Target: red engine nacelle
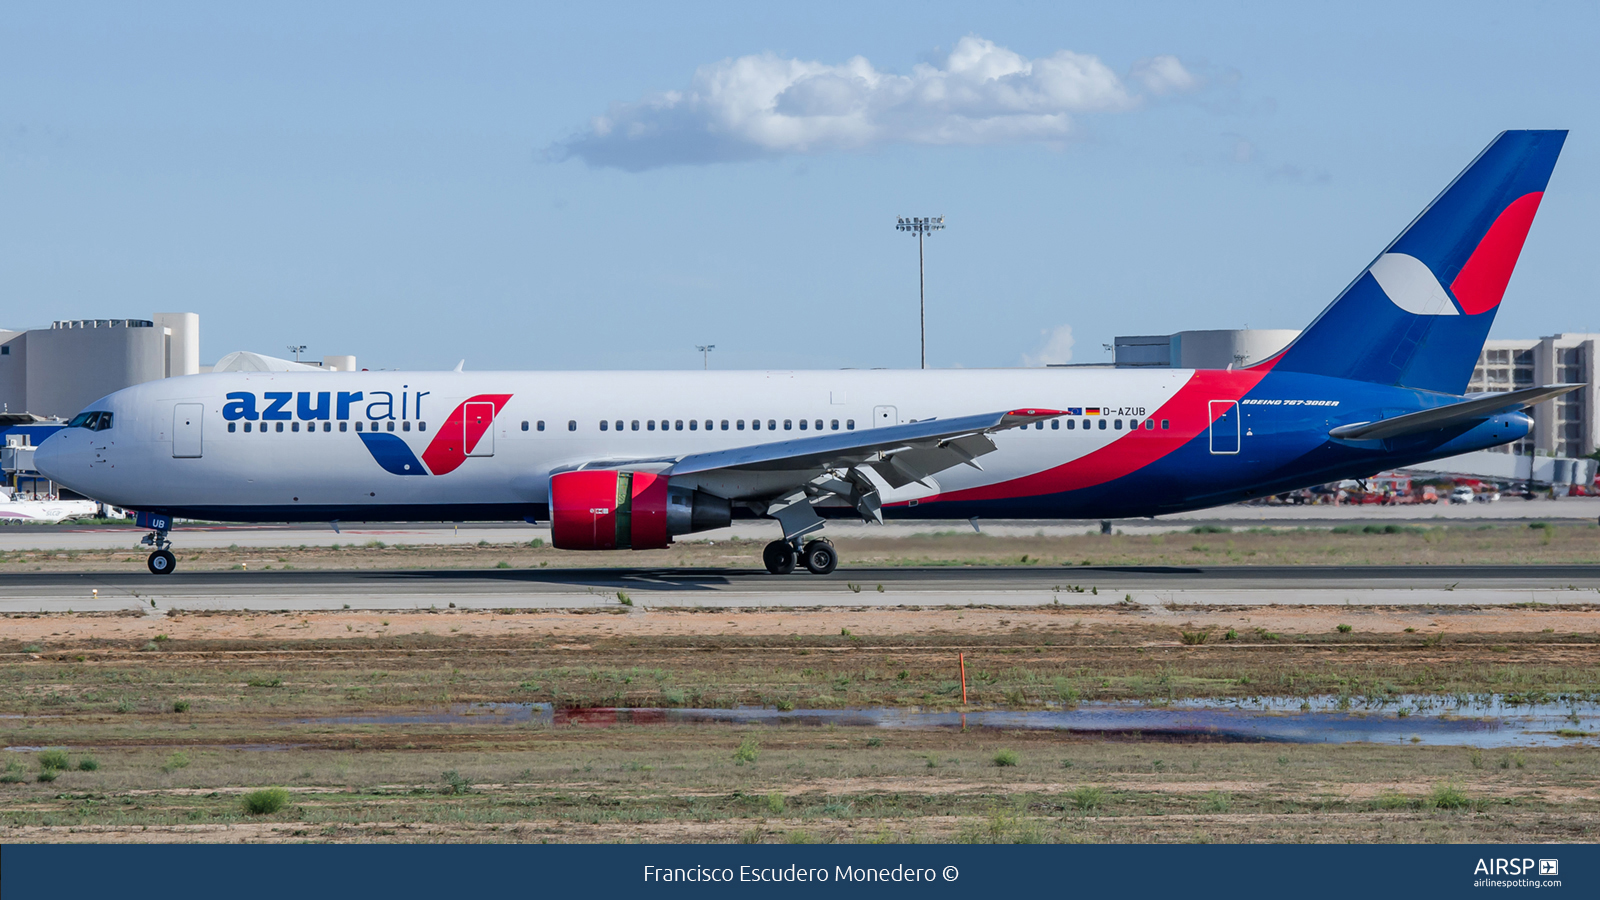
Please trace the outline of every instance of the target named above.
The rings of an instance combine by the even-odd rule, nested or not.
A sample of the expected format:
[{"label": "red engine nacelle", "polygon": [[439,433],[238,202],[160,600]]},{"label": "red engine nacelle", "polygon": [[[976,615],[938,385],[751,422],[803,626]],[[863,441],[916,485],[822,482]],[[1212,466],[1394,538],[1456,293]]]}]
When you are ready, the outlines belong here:
[{"label": "red engine nacelle", "polygon": [[667,547],[673,535],[727,526],[731,521],[730,501],[691,489],[669,487],[668,478],[652,473],[609,470],[579,470],[551,476],[549,498],[553,546],[573,550],[652,549]]}]

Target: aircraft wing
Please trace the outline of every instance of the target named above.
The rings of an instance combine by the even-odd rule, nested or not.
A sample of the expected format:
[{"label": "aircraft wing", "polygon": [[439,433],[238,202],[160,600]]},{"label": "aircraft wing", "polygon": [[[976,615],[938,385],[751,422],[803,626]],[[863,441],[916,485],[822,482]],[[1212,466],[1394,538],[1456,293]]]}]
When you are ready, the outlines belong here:
[{"label": "aircraft wing", "polygon": [[1507,392],[1501,392],[1473,397],[1451,404],[1380,420],[1343,425],[1330,430],[1329,436],[1340,440],[1380,440],[1436,430],[1458,423],[1506,412],[1520,410],[1580,388],[1584,384],[1555,384]]},{"label": "aircraft wing", "polygon": [[593,461],[580,469],[647,467],[666,477],[704,475],[748,483],[750,493],[729,498],[754,507],[758,513],[777,518],[791,540],[824,524],[812,507],[813,502],[833,497],[844,500],[865,519],[881,522],[880,483],[894,489],[913,483],[927,485],[929,476],[961,464],[983,469],[976,459],[997,449],[990,434],[1065,415],[1062,410],[1020,409],[826,434],[670,458]]}]

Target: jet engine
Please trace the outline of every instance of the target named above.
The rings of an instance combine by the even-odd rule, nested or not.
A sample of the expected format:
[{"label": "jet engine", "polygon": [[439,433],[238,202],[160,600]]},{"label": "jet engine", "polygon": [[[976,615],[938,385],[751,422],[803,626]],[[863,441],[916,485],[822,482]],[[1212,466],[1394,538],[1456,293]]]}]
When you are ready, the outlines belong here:
[{"label": "jet engine", "polygon": [[553,544],[556,548],[575,550],[652,549],[667,547],[672,536],[729,526],[731,522],[731,501],[696,489],[670,486],[668,478],[654,473],[610,470],[578,470],[552,475],[549,494]]}]

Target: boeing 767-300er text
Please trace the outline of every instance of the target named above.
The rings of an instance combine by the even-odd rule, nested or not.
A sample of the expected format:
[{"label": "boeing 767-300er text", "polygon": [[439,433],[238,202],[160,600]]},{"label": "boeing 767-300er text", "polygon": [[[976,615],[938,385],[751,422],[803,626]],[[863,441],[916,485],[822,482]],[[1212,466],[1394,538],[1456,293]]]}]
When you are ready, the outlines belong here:
[{"label": "boeing 767-300er text", "polygon": [[1527,436],[1533,422],[1523,410],[1579,386],[1562,383],[1483,395],[1463,395],[1565,139],[1565,131],[1502,132],[1284,351],[1251,366],[1227,370],[1052,368],[1002,370],[667,372],[411,372],[202,374],[143,383],[98,400],[35,451],[38,470],[85,496],[139,511],[154,574],[174,570],[168,530],[174,517],[237,521],[550,520],[554,546],[576,550],[646,549],[747,516],[773,518],[784,534],[763,551],[769,571],[828,573],[838,564],[832,544],[814,536],[828,518],[1136,518],[1219,505],[1503,444]]}]

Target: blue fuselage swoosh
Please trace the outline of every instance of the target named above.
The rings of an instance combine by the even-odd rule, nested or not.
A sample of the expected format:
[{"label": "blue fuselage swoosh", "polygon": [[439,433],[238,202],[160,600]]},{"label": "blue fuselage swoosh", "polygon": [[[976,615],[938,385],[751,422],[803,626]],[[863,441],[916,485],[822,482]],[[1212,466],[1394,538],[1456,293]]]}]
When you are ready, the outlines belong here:
[{"label": "blue fuselage swoosh", "polygon": [[396,475],[424,475],[428,474],[421,463],[406,443],[396,435],[384,433],[363,433],[359,436],[373,457],[384,470]]}]

